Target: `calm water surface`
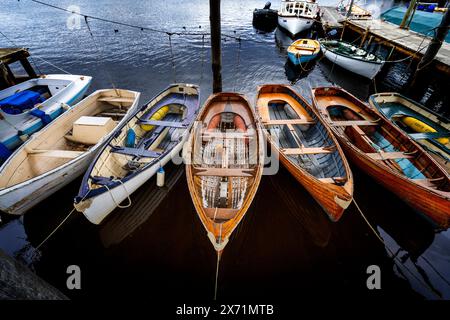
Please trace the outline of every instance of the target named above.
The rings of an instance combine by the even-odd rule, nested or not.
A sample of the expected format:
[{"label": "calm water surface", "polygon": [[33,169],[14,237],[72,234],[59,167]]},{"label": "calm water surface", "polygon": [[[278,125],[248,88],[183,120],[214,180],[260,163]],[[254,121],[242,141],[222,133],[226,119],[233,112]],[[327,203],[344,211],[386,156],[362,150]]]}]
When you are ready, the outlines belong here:
[{"label": "calm water surface", "polygon": [[[375,237],[352,204],[340,222],[332,223],[309,195],[285,169],[281,168],[276,176],[265,176],[252,206],[227,247],[220,266],[218,298],[255,297],[281,299],[290,297],[331,298],[337,294],[343,298],[360,297],[421,299],[426,298],[450,298],[450,231],[436,232],[428,222],[360,171],[355,168],[355,198],[368,219],[383,238],[385,245]],[[19,219],[4,217],[0,229],[0,248],[28,264],[42,277],[72,298],[117,297],[138,295],[135,287],[146,288],[148,296],[213,299],[216,256],[191,202],[183,167],[168,166],[167,171],[167,187],[158,189],[153,178],[132,196],[133,207],[125,210],[116,210],[102,226],[90,225],[82,215],[75,214],[54,237],[42,247],[39,256],[29,259],[33,250],[72,208],[72,198],[77,192],[80,180],[74,182]],[[62,72],[38,58],[42,58],[71,73],[94,76],[91,90],[114,86],[143,92],[142,103],[174,81],[180,81],[200,84],[204,101],[210,93],[212,85],[209,36],[171,36],[173,61],[167,34],[148,32],[91,20],[92,39],[82,19],[79,29],[71,30],[65,26],[69,14],[27,1],[1,0],[0,29],[17,45],[29,47],[38,68],[45,73]],[[376,89],[401,90],[410,66],[406,63],[387,67],[374,83],[352,75],[323,60],[316,64],[310,72],[302,74],[286,62],[285,48],[292,40],[279,30],[269,33],[260,33],[251,26],[253,8],[264,6],[264,1],[222,1],[222,33],[242,36],[241,48],[236,40],[223,38],[223,90],[243,92],[254,100],[257,84],[280,83],[290,84],[309,99],[310,87],[338,84],[365,100]],[[104,1],[72,0],[56,2],[61,7],[77,4],[83,13],[138,25],[173,31],[208,31],[209,15],[208,0],[196,0],[183,3],[179,1]],[[417,94],[419,100],[438,111],[447,113],[448,97],[436,79]],[[67,265],[78,264],[82,270],[82,290],[77,292],[65,290]],[[382,273],[382,291],[369,291],[366,287],[366,268],[373,264],[380,266]],[[0,46],[11,46],[6,39],[0,37]],[[333,1],[318,1],[322,4],[333,4]],[[392,2],[383,2],[384,7],[392,6]],[[272,1],[274,7],[278,7],[280,1]]]}]

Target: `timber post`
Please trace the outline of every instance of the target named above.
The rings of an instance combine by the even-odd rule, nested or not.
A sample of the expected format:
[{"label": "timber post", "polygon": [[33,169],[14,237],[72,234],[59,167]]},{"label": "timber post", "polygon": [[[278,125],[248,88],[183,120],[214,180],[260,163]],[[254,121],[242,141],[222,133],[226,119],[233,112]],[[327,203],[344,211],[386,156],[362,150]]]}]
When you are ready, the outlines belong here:
[{"label": "timber post", "polygon": [[211,40],[212,68],[213,74],[213,93],[217,93],[222,91],[221,57],[221,33],[220,0],[209,0],[210,6],[210,18]]},{"label": "timber post", "polygon": [[[411,0],[408,8],[404,16],[400,25],[400,28],[405,29],[408,27],[406,25],[413,10],[416,6],[416,4],[417,0]],[[411,18],[412,20],[412,17]]]},{"label": "timber post", "polygon": [[425,53],[419,63],[413,76],[413,80],[411,86],[411,88],[415,86],[416,82],[427,68],[430,66],[440,49],[448,33],[450,24],[450,3],[447,7],[448,9],[445,13],[442,19],[440,25],[436,29],[434,36],[431,40]]}]

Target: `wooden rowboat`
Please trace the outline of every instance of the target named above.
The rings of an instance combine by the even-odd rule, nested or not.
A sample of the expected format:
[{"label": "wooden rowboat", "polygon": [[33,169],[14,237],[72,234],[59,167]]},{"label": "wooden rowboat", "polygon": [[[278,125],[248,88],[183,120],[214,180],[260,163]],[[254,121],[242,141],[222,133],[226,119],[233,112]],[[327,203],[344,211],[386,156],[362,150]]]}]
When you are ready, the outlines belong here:
[{"label": "wooden rowboat", "polygon": [[18,215],[24,213],[35,205],[83,174],[97,153],[110,137],[114,135],[115,128],[125,122],[130,114],[138,107],[140,93],[132,91],[117,89],[105,89],[96,91],[57,118],[42,130],[36,133],[9,157],[0,169],[0,209],[8,213]]},{"label": "wooden rowboat", "polygon": [[336,139],[332,133],[304,99],[287,86],[283,85],[264,85],[259,88],[256,105],[267,139],[278,152],[280,160],[295,178],[303,185],[322,207],[333,222],[339,220],[345,210],[352,201],[353,189],[353,180],[351,171],[347,161]]},{"label": "wooden rowboat", "polygon": [[408,134],[412,138],[416,141],[426,150],[450,173],[450,119],[447,119],[422,105],[397,93],[381,93],[372,95],[369,100],[370,105],[380,111],[383,115]]},{"label": "wooden rowboat", "polygon": [[343,89],[335,87],[321,87],[312,90],[313,102],[323,120],[329,125],[346,153],[347,157],[386,188],[396,194],[410,206],[424,214],[442,228],[448,228],[450,224],[450,176],[435,160],[412,139],[380,114]]},{"label": "wooden rowboat", "polygon": [[307,39],[300,39],[295,41],[288,47],[287,51],[289,60],[295,65],[301,65],[310,61],[316,58],[320,51],[320,44],[317,40]]},{"label": "wooden rowboat", "polygon": [[[155,174],[162,167],[182,150],[182,146],[187,139],[188,134],[199,108],[199,91],[197,86],[188,84],[175,84],[170,86],[134,112],[127,122],[118,127],[116,134],[110,138],[89,167],[84,176],[78,195],[74,201],[75,208],[84,214],[89,221],[95,224],[100,224],[116,207],[125,208],[131,205],[130,195]],[[129,200],[127,205],[119,205],[125,199]]]},{"label": "wooden rowboat", "polygon": [[196,120],[190,137],[185,147],[186,175],[191,196],[198,215],[206,230],[209,238],[219,255],[227,244],[233,231],[243,218],[253,199],[259,185],[262,173],[264,159],[262,133],[254,113],[245,97],[236,93],[218,93],[210,96]]}]

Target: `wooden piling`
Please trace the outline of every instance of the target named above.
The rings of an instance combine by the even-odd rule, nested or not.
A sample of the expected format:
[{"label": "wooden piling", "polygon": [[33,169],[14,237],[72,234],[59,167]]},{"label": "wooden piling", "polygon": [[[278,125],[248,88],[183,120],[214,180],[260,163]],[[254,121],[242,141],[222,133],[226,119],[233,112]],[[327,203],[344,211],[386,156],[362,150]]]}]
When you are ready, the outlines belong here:
[{"label": "wooden piling", "polygon": [[[412,12],[416,5],[416,0],[411,0],[408,8],[404,16],[400,25],[400,28],[406,29],[407,27],[407,23]],[[412,17],[411,18],[412,20]]]},{"label": "wooden piling", "polygon": [[435,58],[439,51],[449,31],[450,21],[450,3],[448,6],[449,10],[446,11],[442,19],[440,24],[437,28],[434,36],[431,40],[425,53],[422,57],[418,65],[414,75],[411,87],[414,87],[416,82],[421,76],[424,71],[429,67]]},{"label": "wooden piling", "polygon": [[222,90],[221,58],[221,27],[220,0],[209,0],[210,8],[210,18],[211,40],[212,68],[213,74],[213,93],[221,92]]}]

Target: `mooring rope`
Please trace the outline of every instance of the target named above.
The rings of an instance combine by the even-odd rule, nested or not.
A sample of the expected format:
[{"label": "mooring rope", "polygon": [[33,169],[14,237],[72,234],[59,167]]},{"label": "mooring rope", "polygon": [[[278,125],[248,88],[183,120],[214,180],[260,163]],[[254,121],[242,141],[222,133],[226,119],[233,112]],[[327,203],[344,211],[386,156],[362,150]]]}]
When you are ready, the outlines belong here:
[{"label": "mooring rope", "polygon": [[124,183],[120,180],[116,180],[117,182],[121,183],[124,188],[125,192],[127,196],[128,204],[122,206],[122,205],[116,201],[111,190],[106,184],[104,185],[111,197],[111,198],[116,206],[117,207],[123,209],[130,207],[132,205],[132,201],[131,200],[130,195],[127,190]]},{"label": "mooring rope", "polygon": [[174,83],[176,83],[176,71],[175,60],[173,52],[172,43],[171,36],[172,38],[172,33],[168,33],[167,32],[169,41],[170,55],[172,68],[173,74]]},{"label": "mooring rope", "polygon": [[366,217],[354,198],[353,197],[353,202],[355,205],[358,211],[365,222],[372,232],[376,237],[383,245],[387,251],[391,254],[392,258],[398,262],[404,267],[413,278],[425,288],[427,289],[436,296],[441,299],[442,295],[436,292],[434,288],[433,288],[418,277],[405,265],[402,262],[397,256],[397,255],[393,253],[391,249],[388,247],[383,239],[371,224]]},{"label": "mooring rope", "polygon": [[[35,247],[35,251],[36,253],[38,249],[49,240],[52,235],[64,224],[73,213],[74,211],[75,213],[76,208],[74,207],[58,225],[53,230],[39,245]],[[90,191],[88,191],[81,200],[80,202],[82,202],[88,196],[89,192]]]},{"label": "mooring rope", "polygon": [[[88,16],[84,16],[84,20],[88,31],[92,41],[95,47],[98,54],[97,57],[97,63],[99,64],[101,53],[101,51],[96,41],[95,40],[94,36],[89,24],[88,20]],[[113,88],[118,96],[120,96],[120,94],[115,85],[111,74],[110,73],[107,67],[105,67],[105,70],[108,77],[110,81]]]},{"label": "mooring rope", "polygon": [[236,91],[237,82],[238,78],[237,74],[238,74],[239,67],[240,63],[241,45],[241,40],[240,38],[236,41],[238,41],[237,55],[235,69],[234,75],[233,75],[235,79],[233,89],[233,91]]}]

